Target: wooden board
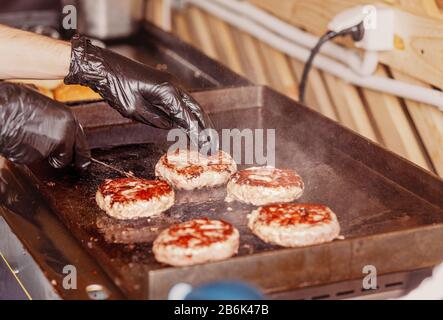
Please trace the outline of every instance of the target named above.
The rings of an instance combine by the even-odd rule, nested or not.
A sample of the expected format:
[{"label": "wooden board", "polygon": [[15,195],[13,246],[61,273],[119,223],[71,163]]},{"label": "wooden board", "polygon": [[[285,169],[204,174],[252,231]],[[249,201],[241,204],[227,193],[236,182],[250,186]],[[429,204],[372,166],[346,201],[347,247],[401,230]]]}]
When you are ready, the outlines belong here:
[{"label": "wooden board", "polygon": [[192,32],[194,33],[200,47],[206,55],[210,56],[209,57],[217,59],[218,54],[215,45],[215,39],[213,39],[210,33],[207,28],[208,26],[208,22],[206,18],[206,13],[199,9],[195,7],[190,7],[188,11],[188,23],[190,24]]},{"label": "wooden board", "polygon": [[339,120],[343,124],[373,141],[378,141],[370,120],[363,103],[356,88],[348,84],[342,80],[326,73],[324,76],[329,89],[329,93],[335,105],[338,114]]},{"label": "wooden board", "polygon": [[241,62],[239,53],[229,25],[223,21],[218,19],[209,18],[209,30],[211,33],[213,38],[218,40],[215,43],[217,50],[221,57],[220,60],[227,65],[231,69],[239,74],[244,75],[244,71]]},{"label": "wooden board", "polygon": [[[414,129],[403,107],[398,98],[385,94],[366,89],[363,89],[364,96],[367,101],[369,109],[377,125],[382,136],[383,144],[391,150],[412,161],[422,167],[429,170],[430,168],[427,163],[426,158],[421,147],[419,138],[415,134]],[[381,67],[377,70],[376,75],[388,77],[387,72]]]},{"label": "wooden board", "polygon": [[263,60],[261,53],[259,49],[259,45],[258,41],[248,34],[235,30],[233,34],[240,56],[241,61],[247,77],[252,81],[257,84],[264,85],[269,85],[270,83],[264,67]]},{"label": "wooden board", "polygon": [[[423,4],[434,0],[425,0],[420,2],[422,10],[417,10],[417,1],[401,1],[401,4],[414,14],[396,9],[396,50],[380,54],[380,60],[391,67],[437,87],[443,88],[443,51],[435,48],[443,48],[443,22],[432,17],[424,17],[416,14],[429,11],[431,6],[424,6]],[[340,12],[355,5],[373,3],[373,1],[359,0],[279,0],[277,6],[274,0],[249,0],[250,2],[295,25],[301,27],[314,34],[319,35],[324,33],[330,20]],[[378,1],[383,4],[389,3],[401,7],[399,1]],[[441,12],[434,5],[435,13]]]},{"label": "wooden board", "polygon": [[[424,104],[408,100],[406,100],[405,103],[408,110],[426,149],[434,170],[441,176],[443,176],[443,113],[434,107]],[[429,88],[430,86],[399,72],[394,71],[393,74],[394,78],[403,81]]]},{"label": "wooden board", "polygon": [[[321,72],[314,68],[310,72],[309,80],[306,89],[306,104],[311,107],[333,120],[338,120],[338,117],[336,111],[328,93],[328,89],[327,88]],[[297,79],[297,85],[299,85],[302,75],[304,67],[304,64],[294,59],[291,59],[291,64]]]},{"label": "wooden board", "polygon": [[264,58],[263,62],[267,70],[272,86],[282,93],[292,98],[296,99],[298,96],[298,90],[294,76],[290,67],[289,62],[286,55],[267,45],[261,42],[260,43],[260,49]]}]

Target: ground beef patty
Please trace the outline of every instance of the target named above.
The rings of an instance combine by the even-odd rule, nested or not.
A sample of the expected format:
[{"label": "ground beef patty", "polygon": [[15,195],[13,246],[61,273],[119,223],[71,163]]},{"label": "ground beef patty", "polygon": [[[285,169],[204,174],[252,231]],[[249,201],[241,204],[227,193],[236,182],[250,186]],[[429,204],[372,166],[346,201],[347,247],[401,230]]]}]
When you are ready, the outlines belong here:
[{"label": "ground beef patty", "polygon": [[109,215],[118,219],[134,219],[155,216],[168,209],[174,204],[174,192],[167,182],[159,180],[150,180],[135,178],[122,178],[118,179],[106,180],[99,188],[96,194],[96,201],[99,207]]},{"label": "ground beef patty", "polygon": [[265,242],[275,244],[286,247],[294,247],[312,245],[331,241],[337,238],[340,232],[340,227],[336,215],[327,207],[322,205],[306,204],[291,204],[285,203],[265,206],[253,211],[248,217],[248,226],[255,234]]},{"label": "ground beef patty", "polygon": [[227,222],[216,220],[205,219],[196,219],[172,226],[159,234],[153,245],[153,251],[157,261],[174,266],[186,266],[226,259],[236,254],[239,246],[239,231]]},{"label": "ground beef patty", "polygon": [[214,156],[204,156],[196,151],[182,150],[177,150],[174,152],[168,153],[162,156],[156,165],[155,170],[156,176],[168,181],[172,186],[178,189],[191,190],[206,187],[213,187],[225,184],[228,180],[232,173],[237,172],[237,166],[231,156],[223,151],[218,151]]},{"label": "ground beef patty", "polygon": [[255,167],[240,171],[232,175],[227,186],[227,194],[226,201],[229,202],[236,200],[242,202],[255,205],[263,205],[273,203],[290,202],[300,197],[303,192],[304,184],[301,178],[295,171],[278,169],[271,167]]}]

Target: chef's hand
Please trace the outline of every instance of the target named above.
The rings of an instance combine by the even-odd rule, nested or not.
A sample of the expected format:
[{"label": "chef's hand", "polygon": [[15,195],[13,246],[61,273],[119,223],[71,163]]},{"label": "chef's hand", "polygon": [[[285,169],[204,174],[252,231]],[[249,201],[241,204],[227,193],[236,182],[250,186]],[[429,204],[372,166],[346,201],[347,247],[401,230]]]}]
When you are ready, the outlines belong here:
[{"label": "chef's hand", "polygon": [[[10,210],[15,213],[25,216],[34,213],[32,204],[36,202],[29,197],[29,189],[34,187],[29,185],[29,180],[24,178],[19,172],[20,167],[13,164],[2,156],[0,156],[0,205]],[[37,195],[34,191],[32,195]]]},{"label": "chef's hand", "polygon": [[[124,57],[109,50],[94,46],[86,38],[76,35],[71,40],[72,48],[70,70],[65,79],[65,84],[79,84],[87,86],[100,94],[114,108],[126,117],[157,128],[170,129],[176,126],[184,130],[188,135],[193,143],[197,144],[192,133],[211,127],[210,121],[197,102],[185,91],[178,85],[171,74],[154,69]],[[206,143],[208,136],[200,135],[198,145],[202,146]]]},{"label": "chef's hand", "polygon": [[76,120],[71,110],[62,104],[44,96],[30,88],[20,85],[3,82],[0,86],[0,154],[12,161],[18,163],[28,164],[35,161],[48,158],[50,164],[56,168],[64,167],[73,162],[77,168],[84,169],[90,164],[90,151],[83,130]]}]

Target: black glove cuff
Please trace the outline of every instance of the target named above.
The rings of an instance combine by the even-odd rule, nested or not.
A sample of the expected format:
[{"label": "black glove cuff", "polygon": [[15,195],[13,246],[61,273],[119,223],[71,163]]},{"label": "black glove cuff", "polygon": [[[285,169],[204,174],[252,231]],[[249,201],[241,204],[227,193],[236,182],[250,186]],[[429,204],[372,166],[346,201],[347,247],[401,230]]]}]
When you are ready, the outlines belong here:
[{"label": "black glove cuff", "polygon": [[71,50],[71,61],[68,75],[64,79],[64,84],[78,84],[87,86],[100,93],[100,83],[106,80],[105,64],[102,55],[102,49],[91,44],[90,40],[83,36],[77,34],[72,37],[71,42],[72,49]]},{"label": "black glove cuff", "polygon": [[11,142],[11,127],[16,129],[14,133],[19,131],[23,124],[24,123],[20,123],[20,117],[15,116],[14,112],[21,113],[20,107],[23,105],[21,104],[12,111],[8,106],[12,104],[11,99],[12,96],[20,96],[19,90],[21,85],[4,82],[0,82],[0,154],[7,158],[9,155],[8,150],[10,146]]}]

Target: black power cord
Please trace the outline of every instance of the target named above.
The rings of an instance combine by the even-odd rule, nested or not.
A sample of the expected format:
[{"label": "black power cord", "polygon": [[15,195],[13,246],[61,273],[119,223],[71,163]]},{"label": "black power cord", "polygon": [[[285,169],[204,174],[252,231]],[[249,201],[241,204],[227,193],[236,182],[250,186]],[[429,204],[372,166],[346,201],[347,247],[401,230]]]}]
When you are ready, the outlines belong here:
[{"label": "black power cord", "polygon": [[305,101],[306,87],[310,70],[311,70],[314,59],[319,52],[322,46],[327,42],[337,37],[351,35],[354,41],[359,41],[363,39],[364,33],[364,25],[365,24],[361,23],[357,25],[343,30],[339,32],[329,31],[321,37],[315,47],[311,51],[311,53],[304,67],[301,81],[299,87],[299,101],[303,104]]}]

